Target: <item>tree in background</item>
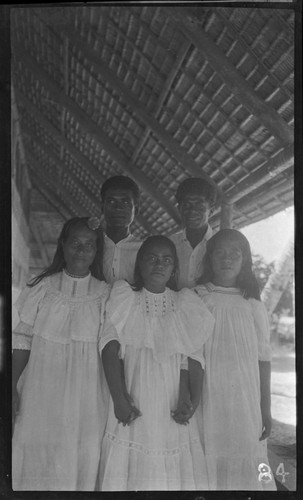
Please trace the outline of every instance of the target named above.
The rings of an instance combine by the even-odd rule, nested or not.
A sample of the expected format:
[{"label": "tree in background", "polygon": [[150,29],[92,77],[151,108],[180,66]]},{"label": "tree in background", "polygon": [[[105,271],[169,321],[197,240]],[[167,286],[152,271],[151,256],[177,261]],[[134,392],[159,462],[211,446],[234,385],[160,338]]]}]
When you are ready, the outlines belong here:
[{"label": "tree in background", "polygon": [[[268,309],[271,319],[271,329],[274,336],[277,332],[278,323],[281,317],[290,316],[294,316],[294,275],[291,271],[292,267],[291,255],[291,246],[288,245],[280,258],[276,263],[272,262],[268,264],[263,257],[257,254],[253,256],[253,269],[259,283],[261,292],[261,297]],[[287,271],[287,276],[284,275]]]},{"label": "tree in background", "polygon": [[261,292],[263,290],[271,274],[274,272],[275,268],[274,262],[268,264],[261,255],[255,254],[252,255],[253,265],[253,270],[256,277],[258,281],[260,288]]}]

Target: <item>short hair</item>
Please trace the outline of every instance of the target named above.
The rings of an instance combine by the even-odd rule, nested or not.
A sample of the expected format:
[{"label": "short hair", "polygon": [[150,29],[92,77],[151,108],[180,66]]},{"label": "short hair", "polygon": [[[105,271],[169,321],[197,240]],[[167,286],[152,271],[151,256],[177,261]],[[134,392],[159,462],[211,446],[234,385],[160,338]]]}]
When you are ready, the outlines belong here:
[{"label": "short hair", "polygon": [[204,284],[213,280],[212,257],[217,242],[229,240],[235,241],[239,246],[241,250],[243,258],[242,267],[240,272],[236,279],[236,285],[241,291],[245,299],[254,298],[260,301],[260,288],[257,279],[252,270],[253,265],[250,244],[246,237],[238,230],[226,228],[220,230],[216,233],[207,241],[206,250],[203,261],[203,267],[204,271],[197,284]]},{"label": "short hair", "polygon": [[185,195],[190,194],[195,194],[204,195],[209,202],[210,206],[214,206],[217,200],[217,189],[214,184],[210,179],[209,181],[203,178],[196,177],[192,177],[186,179],[180,183],[177,189],[175,197],[179,205],[181,204],[183,199]]},{"label": "short hair", "polygon": [[179,262],[176,247],[172,240],[162,235],[153,235],[144,240],[138,251],[135,264],[134,273],[134,283],[131,285],[134,290],[137,291],[141,290],[144,286],[143,278],[141,274],[140,265],[143,259],[145,253],[152,244],[157,243],[163,244],[168,246],[172,252],[174,263],[173,275],[169,280],[166,285],[170,289],[177,291],[177,282],[176,280],[179,269]]},{"label": "short hair", "polygon": [[135,205],[137,206],[139,205],[140,191],[138,186],[135,181],[134,181],[129,177],[121,175],[113,176],[107,179],[103,184],[101,188],[101,198],[104,202],[105,195],[107,190],[112,189],[126,189],[132,192],[133,197]]}]

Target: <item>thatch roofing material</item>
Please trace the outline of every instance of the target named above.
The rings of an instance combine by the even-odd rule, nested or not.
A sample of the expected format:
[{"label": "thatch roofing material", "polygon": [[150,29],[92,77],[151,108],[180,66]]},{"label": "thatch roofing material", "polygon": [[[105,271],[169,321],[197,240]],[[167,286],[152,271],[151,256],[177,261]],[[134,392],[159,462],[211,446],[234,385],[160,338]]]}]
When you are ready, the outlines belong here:
[{"label": "thatch roofing material", "polygon": [[[36,7],[12,9],[12,78],[26,160],[33,184],[46,199],[57,206],[64,217],[83,214],[100,215],[100,186],[105,179],[114,174],[127,174],[137,181],[142,191],[141,211],[133,230],[142,236],[152,232],[168,234],[181,227],[174,197],[177,184],[190,175],[209,177],[218,187],[222,202],[233,203],[234,225],[239,228],[278,211],[293,203],[294,47],[294,9],[290,8],[222,7],[99,5],[80,7]],[[212,218],[214,228],[219,225],[219,205]],[[42,244],[44,240],[44,224],[41,230]]]}]

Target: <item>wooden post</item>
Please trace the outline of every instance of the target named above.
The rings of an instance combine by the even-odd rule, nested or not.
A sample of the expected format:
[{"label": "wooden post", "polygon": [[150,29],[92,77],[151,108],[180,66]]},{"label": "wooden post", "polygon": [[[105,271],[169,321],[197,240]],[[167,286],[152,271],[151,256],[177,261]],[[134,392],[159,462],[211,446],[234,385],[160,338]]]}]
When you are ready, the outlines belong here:
[{"label": "wooden post", "polygon": [[233,205],[232,203],[222,202],[221,205],[221,212],[220,229],[223,229],[232,228],[233,212]]}]

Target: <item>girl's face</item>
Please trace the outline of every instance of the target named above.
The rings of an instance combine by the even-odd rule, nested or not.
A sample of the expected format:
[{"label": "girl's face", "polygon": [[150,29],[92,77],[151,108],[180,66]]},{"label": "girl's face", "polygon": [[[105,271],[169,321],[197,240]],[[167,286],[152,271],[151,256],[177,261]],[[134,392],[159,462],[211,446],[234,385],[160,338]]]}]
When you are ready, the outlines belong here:
[{"label": "girl's face", "polygon": [[221,240],[216,243],[211,258],[212,268],[214,277],[213,281],[215,285],[231,287],[235,285],[238,276],[241,270],[243,262],[243,256],[242,251],[238,243],[232,239],[228,240]]},{"label": "girl's face", "polygon": [[164,291],[166,285],[173,273],[175,265],[173,253],[167,245],[160,243],[153,243],[146,250],[139,265],[145,288],[153,293],[160,293]]},{"label": "girl's face", "polygon": [[93,263],[97,249],[97,236],[95,232],[86,227],[82,226],[71,229],[67,238],[62,244],[66,268],[69,273],[81,276],[88,274],[90,265]]}]

